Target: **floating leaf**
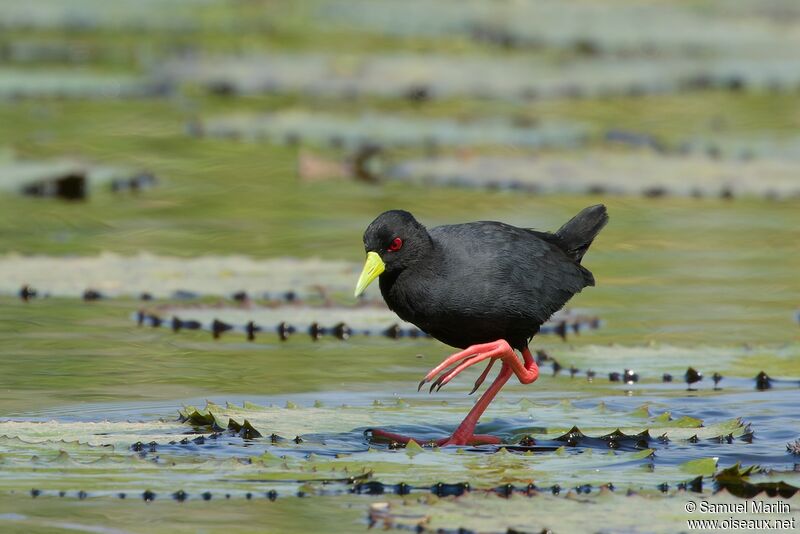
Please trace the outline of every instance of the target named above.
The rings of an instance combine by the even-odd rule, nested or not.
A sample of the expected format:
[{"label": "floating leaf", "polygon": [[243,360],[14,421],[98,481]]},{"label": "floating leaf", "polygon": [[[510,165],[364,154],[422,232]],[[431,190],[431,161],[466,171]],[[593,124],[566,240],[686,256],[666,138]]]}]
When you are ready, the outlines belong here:
[{"label": "floating leaf", "polygon": [[688,461],[680,465],[680,469],[688,474],[708,476],[713,475],[716,469],[718,458],[701,458]]},{"label": "floating leaf", "polygon": [[410,440],[405,447],[405,451],[408,456],[413,458],[415,456],[423,452],[423,448],[414,440]]},{"label": "floating leaf", "polygon": [[751,466],[743,470],[738,463],[728,468],[722,470],[714,476],[715,487],[717,492],[726,490],[731,494],[739,497],[751,499],[763,492],[770,497],[792,498],[800,489],[800,487],[792,485],[784,481],[752,482],[749,479],[751,474],[755,471],[755,467]]},{"label": "floating leaf", "polygon": [[402,147],[425,146],[429,144],[440,146],[500,146],[509,144],[532,147],[553,146],[572,147],[582,144],[587,132],[580,124],[569,121],[541,121],[531,125],[521,126],[506,120],[458,121],[447,118],[412,117],[382,113],[372,113],[360,116],[344,115],[340,116],[317,112],[309,113],[302,111],[282,111],[266,115],[236,115],[210,118],[203,121],[201,135],[226,138],[235,137],[284,143],[293,139],[318,144],[329,144],[333,139],[340,145],[356,148],[368,143]]}]

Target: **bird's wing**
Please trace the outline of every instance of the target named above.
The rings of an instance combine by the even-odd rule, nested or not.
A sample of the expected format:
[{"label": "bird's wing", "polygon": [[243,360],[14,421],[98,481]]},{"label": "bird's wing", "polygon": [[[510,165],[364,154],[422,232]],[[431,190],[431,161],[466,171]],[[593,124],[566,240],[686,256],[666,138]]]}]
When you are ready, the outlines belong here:
[{"label": "bird's wing", "polygon": [[441,268],[447,282],[433,289],[437,302],[454,307],[454,311],[478,314],[487,317],[519,317],[543,323],[586,285],[583,269],[556,244],[545,240],[534,232],[497,222],[480,222],[437,227],[430,230],[431,237],[442,252]]}]

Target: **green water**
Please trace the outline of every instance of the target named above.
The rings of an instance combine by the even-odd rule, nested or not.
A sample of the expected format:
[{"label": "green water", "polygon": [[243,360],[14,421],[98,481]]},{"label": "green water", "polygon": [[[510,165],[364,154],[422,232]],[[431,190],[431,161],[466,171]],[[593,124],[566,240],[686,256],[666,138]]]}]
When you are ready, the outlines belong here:
[{"label": "green water", "polygon": [[[714,90],[645,96],[511,101],[458,97],[421,103],[367,95],[352,99],[290,93],[221,98],[189,84],[161,97],[120,99],[19,98],[0,101],[0,148],[31,159],[70,157],[154,172],[160,183],[151,191],[117,194],[98,186],[83,203],[0,194],[0,252],[43,255],[152,254],[186,257],[241,255],[363,261],[361,233],[378,212],[406,208],[426,225],[488,219],[553,230],[588,204],[605,203],[612,218],[583,261],[598,280],[569,304],[601,317],[602,328],[566,339],[539,335],[531,345],[554,356],[564,369],[555,377],[546,361],[539,381],[526,386],[511,381],[485,415],[478,429],[501,436],[511,448],[395,450],[367,441],[363,430],[377,426],[435,439],[451,431],[475,400],[467,395],[478,371],[467,372],[437,394],[417,393],[416,383],[452,349],[434,340],[365,338],[311,340],[302,332],[283,342],[267,331],[251,343],[235,332],[213,341],[210,333],[137,327],[132,315],[144,305],[130,296],[89,302],[57,295],[23,302],[12,291],[0,296],[0,530],[7,532],[253,532],[366,531],[370,518],[380,525],[506,532],[507,528],[538,530],[674,531],[685,527],[683,482],[704,474],[704,500],[736,501],[726,492],[712,496],[710,475],[737,462],[771,468],[752,479],[800,484],[786,444],[798,439],[796,407],[800,399],[800,330],[796,316],[800,301],[800,200],[657,198],[613,196],[545,196],[392,183],[373,185],[340,179],[306,183],[296,178],[297,146],[187,137],[188,121],[236,112],[259,113],[296,109],[329,114],[386,113],[425,118],[577,121],[587,126],[592,150],[620,150],[601,143],[602,132],[615,128],[649,132],[672,145],[696,136],[791,140],[800,126],[800,99],[792,92]],[[571,51],[544,49],[506,51],[451,33],[410,37],[342,27],[320,28],[314,6],[246,1],[237,8],[213,2],[131,28],[19,27],[12,25],[0,35],[0,46],[23,42],[85,48],[84,68],[100,74],[146,75],[152,65],[191,44],[207,52],[339,52],[346,70],[349,54],[406,52],[569,59]],[[555,440],[575,426],[589,437],[649,430],[652,442],[613,449],[597,441],[562,447]],[[409,496],[352,494],[358,480],[414,486]],[[189,404],[230,429],[213,438],[214,428],[177,419]],[[15,69],[51,72],[74,68],[62,60],[8,61]],[[490,490],[505,484],[538,486],[539,496],[496,497]],[[437,483],[471,483],[471,495],[441,498],[429,490]],[[191,33],[164,29],[178,14],[202,25]],[[687,391],[682,375],[691,366],[705,374],[696,391]],[[636,384],[612,383],[607,375],[628,369],[640,374]],[[762,370],[777,380],[769,391],[756,391],[754,376]],[[246,419],[262,435],[251,440],[236,433]],[[528,154],[522,147],[482,148],[491,154]],[[392,157],[419,156],[419,149],[396,148]],[[644,525],[632,510],[642,509],[656,518]],[[534,437],[540,448],[518,447],[525,436]],[[323,155],[344,156],[331,147],[313,149]],[[197,303],[159,301],[152,305],[193,306]],[[717,371],[724,377],[716,390],[710,376]],[[579,495],[574,488],[591,484],[590,495]],[[179,489],[189,494],[184,503],[172,497]],[[144,502],[144,491],[155,492],[154,502]],[[221,300],[204,296],[204,306]]]}]

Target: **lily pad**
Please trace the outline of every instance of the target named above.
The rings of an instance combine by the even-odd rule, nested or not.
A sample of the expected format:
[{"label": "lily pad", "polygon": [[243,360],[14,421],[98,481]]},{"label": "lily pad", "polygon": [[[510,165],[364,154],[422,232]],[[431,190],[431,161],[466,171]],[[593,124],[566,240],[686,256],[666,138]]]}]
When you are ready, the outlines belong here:
[{"label": "lily pad", "polygon": [[[516,496],[506,499],[490,494],[471,493],[457,499],[405,499],[390,497],[369,506],[367,511],[371,526],[430,533],[463,529],[481,532],[534,532],[554,530],[573,531],[598,530],[613,532],[674,532],[686,529],[688,520],[703,518],[700,513],[690,514],[683,509],[688,500],[694,501],[690,495],[672,499],[659,499],[638,495],[627,496],[606,490],[588,496],[574,494],[569,498],[560,498],[549,495],[538,495],[534,497]],[[703,498],[704,502],[719,509],[741,505],[741,501],[731,495],[720,494]],[[737,515],[737,519],[765,519],[771,515],[747,513]],[[646,508],[647,516],[627,512]],[[779,501],[767,498],[764,503],[773,506]]]},{"label": "lily pad", "polygon": [[[361,266],[352,262],[281,258],[258,260],[243,256],[209,256],[190,259],[141,253],[129,256],[105,252],[96,256],[78,257],[25,256],[16,254],[8,254],[0,258],[0,291],[15,295],[24,284],[29,284],[51,295],[79,297],[89,286],[106,296],[138,296],[148,292],[152,297],[169,298],[182,291],[196,294],[229,297],[243,289],[255,296],[282,294],[291,291],[300,291],[302,297],[312,294],[319,298],[321,286],[331,293],[344,292],[352,303],[352,289]],[[59,276],[52,276],[56,268]]]},{"label": "lily pad", "polygon": [[[725,491],[738,497],[751,499],[763,493],[768,496],[789,499],[800,491],[800,486],[794,485],[784,480],[762,481],[751,481],[751,474],[759,471],[753,466],[743,469],[738,463],[721,471],[714,476],[714,483],[717,491]],[[791,479],[800,480],[796,472]]]},{"label": "lily pad", "polygon": [[369,114],[359,117],[339,116],[297,111],[285,111],[278,113],[257,116],[247,115],[226,116],[206,119],[197,127],[204,136],[284,143],[288,140],[314,144],[331,144],[354,148],[369,144],[377,144],[393,147],[424,147],[429,145],[440,146],[471,147],[513,145],[532,147],[573,147],[581,145],[587,136],[585,128],[575,123],[544,123],[531,126],[518,126],[506,121],[478,121],[460,122],[448,119],[432,119],[381,114]]},{"label": "lily pad", "polygon": [[[698,88],[767,88],[772,84],[787,87],[796,87],[798,60],[783,49],[775,49],[772,54],[757,58],[736,56],[721,57],[710,64],[707,59],[694,56],[651,58],[575,58],[562,64],[545,57],[516,57],[466,56],[453,54],[367,53],[351,56],[344,62],[337,56],[318,52],[186,58],[173,58],[160,68],[156,79],[168,85],[198,84],[212,91],[221,85],[234,94],[255,94],[267,92],[298,93],[338,96],[362,95],[401,98],[421,87],[433,98],[469,97],[514,100],[541,98],[602,97],[613,95],[667,93]],[[463,73],[482,73],[479,81]]]},{"label": "lily pad", "polygon": [[[710,159],[704,155],[681,156],[643,152],[583,151],[579,153],[542,155],[534,157],[506,156],[458,157],[444,157],[400,161],[389,167],[385,173],[389,179],[422,183],[429,185],[516,190],[553,194],[566,193],[590,194],[599,192],[615,195],[709,197],[713,198],[750,196],[792,198],[800,193],[800,187],[793,178],[792,169],[794,165],[791,159],[756,161],[743,165],[740,161]],[[647,168],[651,171],[642,175],[640,168]]]},{"label": "lily pad", "polygon": [[155,94],[159,91],[157,87],[146,80],[128,75],[101,74],[73,69],[49,70],[45,71],[7,68],[0,68],[0,100],[23,97],[36,98],[46,97],[57,98],[100,98],[141,97]]}]

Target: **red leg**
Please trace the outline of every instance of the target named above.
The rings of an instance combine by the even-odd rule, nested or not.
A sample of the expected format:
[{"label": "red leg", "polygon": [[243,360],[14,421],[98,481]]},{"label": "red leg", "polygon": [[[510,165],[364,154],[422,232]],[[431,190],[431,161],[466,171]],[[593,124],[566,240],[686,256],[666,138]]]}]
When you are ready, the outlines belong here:
[{"label": "red leg", "polygon": [[513,373],[510,367],[504,361],[500,371],[495,380],[475,404],[468,414],[454,432],[450,438],[439,444],[440,446],[449,445],[466,445],[478,442],[481,443],[501,443],[500,439],[493,436],[475,435],[474,431],[479,419],[496,395],[512,375]]},{"label": "red leg", "polygon": [[[437,440],[436,445],[461,445],[495,443],[500,443],[500,439],[493,436],[474,435],[474,430],[480,417],[499,391],[513,374],[525,385],[538,379],[538,368],[528,348],[523,349],[522,353],[524,364],[518,358],[515,352],[505,340],[499,340],[495,342],[471,346],[465,350],[451,356],[430,372],[420,383],[420,387],[441,373],[431,387],[431,390],[442,387],[468,367],[490,358],[490,363],[476,382],[475,391],[485,379],[495,359],[503,359],[500,372],[492,384],[476,403],[451,437]],[[378,430],[372,430],[373,439],[406,443],[412,438]],[[451,366],[454,368],[443,372]]]}]

